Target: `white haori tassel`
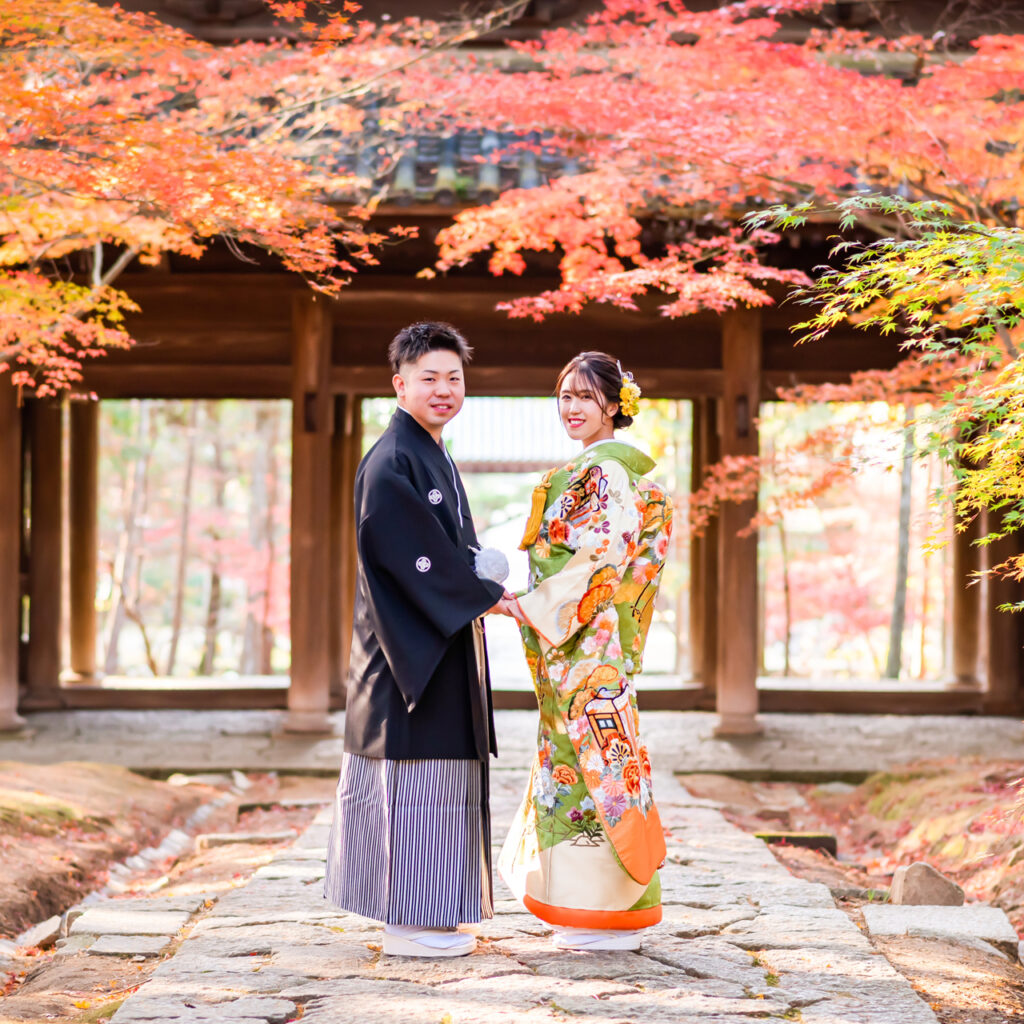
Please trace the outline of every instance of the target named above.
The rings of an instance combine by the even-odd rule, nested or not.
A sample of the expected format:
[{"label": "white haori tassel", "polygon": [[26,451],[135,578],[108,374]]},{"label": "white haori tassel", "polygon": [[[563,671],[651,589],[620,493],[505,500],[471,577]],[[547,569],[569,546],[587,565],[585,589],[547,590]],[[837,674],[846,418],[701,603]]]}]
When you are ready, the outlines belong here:
[{"label": "white haori tassel", "polygon": [[500,550],[492,548],[476,548],[475,553],[474,569],[478,578],[490,580],[500,584],[506,580],[510,572],[508,559]]}]

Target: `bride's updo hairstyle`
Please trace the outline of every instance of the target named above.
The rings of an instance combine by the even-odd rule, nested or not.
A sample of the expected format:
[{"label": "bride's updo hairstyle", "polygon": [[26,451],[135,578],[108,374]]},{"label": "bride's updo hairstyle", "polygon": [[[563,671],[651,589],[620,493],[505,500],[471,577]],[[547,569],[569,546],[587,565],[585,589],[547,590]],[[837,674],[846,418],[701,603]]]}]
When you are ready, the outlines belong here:
[{"label": "bride's updo hairstyle", "polygon": [[624,414],[621,410],[623,380],[618,361],[606,353],[597,351],[587,351],[579,354],[569,361],[561,371],[557,379],[555,392],[556,396],[560,394],[566,377],[572,376],[572,393],[579,394],[589,391],[597,398],[603,399],[603,404],[616,403],[620,409],[611,417],[614,429],[626,428],[632,424],[634,417]]}]

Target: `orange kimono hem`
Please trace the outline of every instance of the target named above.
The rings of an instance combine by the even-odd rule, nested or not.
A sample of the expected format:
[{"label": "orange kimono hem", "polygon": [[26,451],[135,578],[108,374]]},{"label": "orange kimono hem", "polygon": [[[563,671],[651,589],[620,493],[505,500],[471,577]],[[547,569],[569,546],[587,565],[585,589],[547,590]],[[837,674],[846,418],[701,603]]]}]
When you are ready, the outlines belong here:
[{"label": "orange kimono hem", "polygon": [[576,909],[547,905],[524,893],[522,899],[523,905],[533,915],[549,924],[559,927],[569,927],[596,930],[632,930],[650,927],[659,923],[662,919],[663,913],[661,905],[634,910],[614,911],[607,911]]},{"label": "orange kimono hem", "polygon": [[664,863],[667,852],[666,842],[657,807],[652,803],[645,818],[636,806],[628,809],[614,828],[606,827],[608,837],[624,869],[639,884],[647,885],[658,869]]}]

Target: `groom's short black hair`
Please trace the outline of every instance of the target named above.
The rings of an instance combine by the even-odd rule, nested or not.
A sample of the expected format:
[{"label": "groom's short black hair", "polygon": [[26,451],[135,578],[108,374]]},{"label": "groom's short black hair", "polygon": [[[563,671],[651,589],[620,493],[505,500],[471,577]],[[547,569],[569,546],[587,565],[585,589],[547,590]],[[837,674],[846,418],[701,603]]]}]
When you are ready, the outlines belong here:
[{"label": "groom's short black hair", "polygon": [[402,329],[391,342],[388,349],[388,357],[394,372],[398,373],[403,364],[415,362],[428,351],[443,349],[455,352],[465,366],[471,359],[473,350],[461,333],[449,323],[425,321],[412,324]]}]

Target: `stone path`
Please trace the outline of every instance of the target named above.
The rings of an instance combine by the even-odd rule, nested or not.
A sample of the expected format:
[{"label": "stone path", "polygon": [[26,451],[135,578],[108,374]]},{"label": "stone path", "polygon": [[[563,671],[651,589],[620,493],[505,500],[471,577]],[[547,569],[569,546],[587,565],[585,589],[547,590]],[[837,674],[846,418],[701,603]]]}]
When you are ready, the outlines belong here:
[{"label": "stone path", "polygon": [[[298,840],[241,887],[227,893],[197,919],[178,949],[115,1013],[112,1024],[275,1024],[293,1019],[302,1007],[302,1024],[349,1024],[353,1022],[456,1024],[563,1021],[577,1015],[598,1023],[746,1024],[759,1018],[797,1020],[809,1024],[936,1024],[935,1015],[833,901],[827,888],[791,877],[763,844],[729,824],[710,802],[692,798],[673,778],[664,774],[655,781],[662,815],[670,834],[668,862],[661,875],[666,900],[664,923],[651,930],[640,953],[568,953],[551,950],[546,926],[522,910],[499,882],[496,918],[481,925],[479,949],[469,958],[421,961],[381,956],[379,925],[331,908],[320,895],[330,810],[325,810]],[[502,837],[525,784],[525,771],[494,772],[492,801],[496,837]]]},{"label": "stone path", "polygon": [[[764,736],[724,740],[711,735],[717,716],[705,712],[643,712],[644,733],[656,768],[668,772],[716,772],[824,780],[863,775],[917,759],[973,756],[1024,760],[1024,729],[1019,719],[975,716],[919,716],[763,714]],[[343,712],[332,715],[335,736],[309,736],[281,733],[282,711],[159,711],[78,711],[44,712],[29,715],[29,728],[21,734],[0,734],[0,759],[33,763],[98,759],[143,771],[268,770],[335,773],[341,763]],[[496,716],[500,752],[497,767],[528,763],[536,731],[536,711],[500,711]]]}]

